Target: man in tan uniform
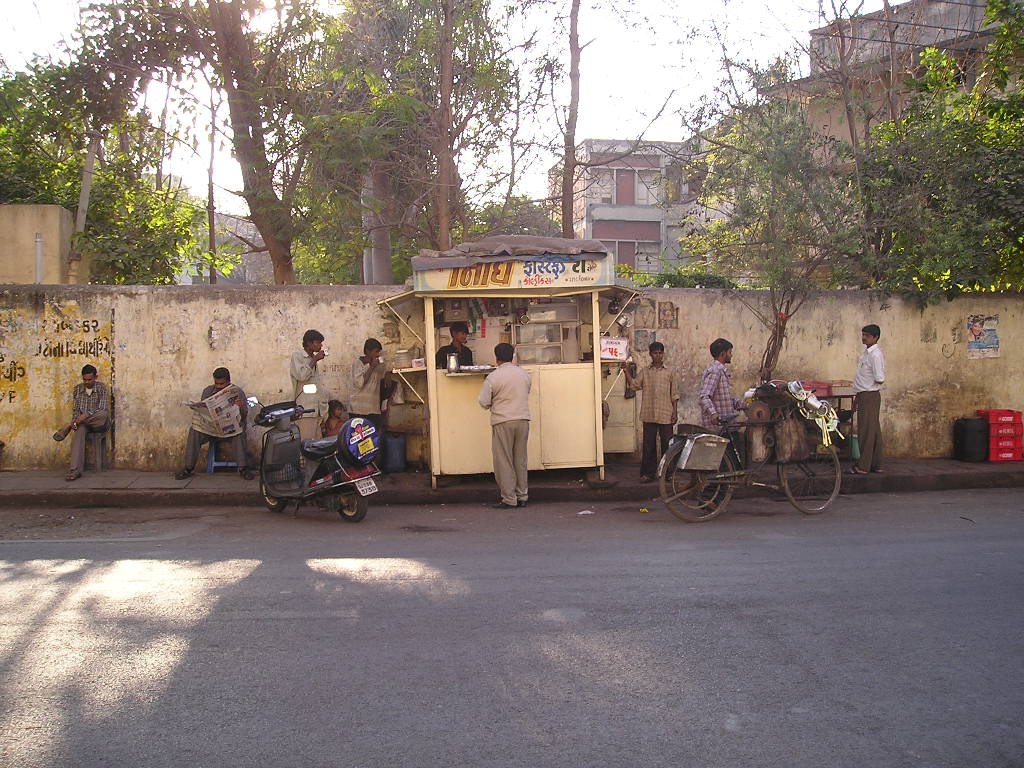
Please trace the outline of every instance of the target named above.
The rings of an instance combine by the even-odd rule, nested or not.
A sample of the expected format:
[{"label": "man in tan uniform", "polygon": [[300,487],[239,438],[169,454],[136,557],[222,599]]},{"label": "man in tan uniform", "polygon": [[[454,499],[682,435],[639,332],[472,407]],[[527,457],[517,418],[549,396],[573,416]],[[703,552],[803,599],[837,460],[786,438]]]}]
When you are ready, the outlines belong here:
[{"label": "man in tan uniform", "polygon": [[529,435],[529,395],[531,387],[530,374],[512,362],[515,348],[509,343],[500,343],[494,348],[498,368],[486,377],[479,398],[480,405],[491,412],[493,462],[495,478],[501,494],[501,501],[495,504],[495,508],[507,508],[526,507],[528,500],[528,467],[527,446]]}]

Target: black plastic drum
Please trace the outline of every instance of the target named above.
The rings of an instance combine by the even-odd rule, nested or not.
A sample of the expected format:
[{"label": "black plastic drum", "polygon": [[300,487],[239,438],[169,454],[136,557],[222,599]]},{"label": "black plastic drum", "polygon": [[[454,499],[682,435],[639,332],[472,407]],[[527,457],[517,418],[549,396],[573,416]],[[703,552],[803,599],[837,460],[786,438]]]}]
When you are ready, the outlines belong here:
[{"label": "black plastic drum", "polygon": [[987,460],[988,456],[989,429],[988,422],[982,418],[961,418],[954,421],[954,458],[967,462],[982,462]]}]

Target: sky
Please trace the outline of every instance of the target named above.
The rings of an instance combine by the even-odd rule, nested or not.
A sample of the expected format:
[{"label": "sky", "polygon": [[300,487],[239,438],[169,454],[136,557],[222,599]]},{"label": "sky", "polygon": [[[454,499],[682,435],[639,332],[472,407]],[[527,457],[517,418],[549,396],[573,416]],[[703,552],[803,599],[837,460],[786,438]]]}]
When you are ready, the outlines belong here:
[{"label": "sky", "polygon": [[[808,41],[808,32],[822,24],[814,0],[615,0],[625,12],[615,12],[607,0],[583,2],[580,19],[580,41],[586,44],[581,63],[581,102],[577,138],[634,138],[646,129],[646,139],[678,142],[686,138],[678,113],[708,92],[718,80],[719,53],[710,38],[713,27],[720,29],[731,51],[764,62]],[[56,54],[62,41],[69,37],[78,19],[78,0],[6,0],[7,24],[0,26],[0,53],[9,67],[15,70],[34,55]],[[227,151],[217,157],[218,208],[244,214],[245,205],[230,190],[240,187],[240,173]],[[173,172],[183,177],[196,195],[205,196],[207,158],[184,152],[174,160]],[[536,198],[546,195],[547,169],[556,158],[544,156],[526,177],[521,191]],[[864,0],[861,12],[871,12],[881,7],[881,0]],[[662,116],[651,125],[651,119],[664,104]]]}]

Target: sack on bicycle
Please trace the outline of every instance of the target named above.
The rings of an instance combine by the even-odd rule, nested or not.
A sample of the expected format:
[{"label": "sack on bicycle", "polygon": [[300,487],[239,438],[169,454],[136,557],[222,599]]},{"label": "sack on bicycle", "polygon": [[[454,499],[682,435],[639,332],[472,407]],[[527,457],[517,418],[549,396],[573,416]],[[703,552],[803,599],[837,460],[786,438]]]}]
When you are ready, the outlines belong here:
[{"label": "sack on bicycle", "polygon": [[784,463],[805,461],[809,458],[812,446],[806,420],[794,412],[774,427],[775,439],[775,461]]}]

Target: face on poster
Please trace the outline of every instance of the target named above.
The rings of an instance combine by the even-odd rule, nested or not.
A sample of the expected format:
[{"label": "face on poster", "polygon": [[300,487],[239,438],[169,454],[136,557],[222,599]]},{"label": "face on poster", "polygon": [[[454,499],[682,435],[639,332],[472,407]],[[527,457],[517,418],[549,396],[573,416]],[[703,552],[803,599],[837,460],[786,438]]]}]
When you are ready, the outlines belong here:
[{"label": "face on poster", "polygon": [[998,332],[999,315],[986,315],[978,313],[966,316],[967,358],[972,359],[998,357],[1000,353],[1000,344]]}]

